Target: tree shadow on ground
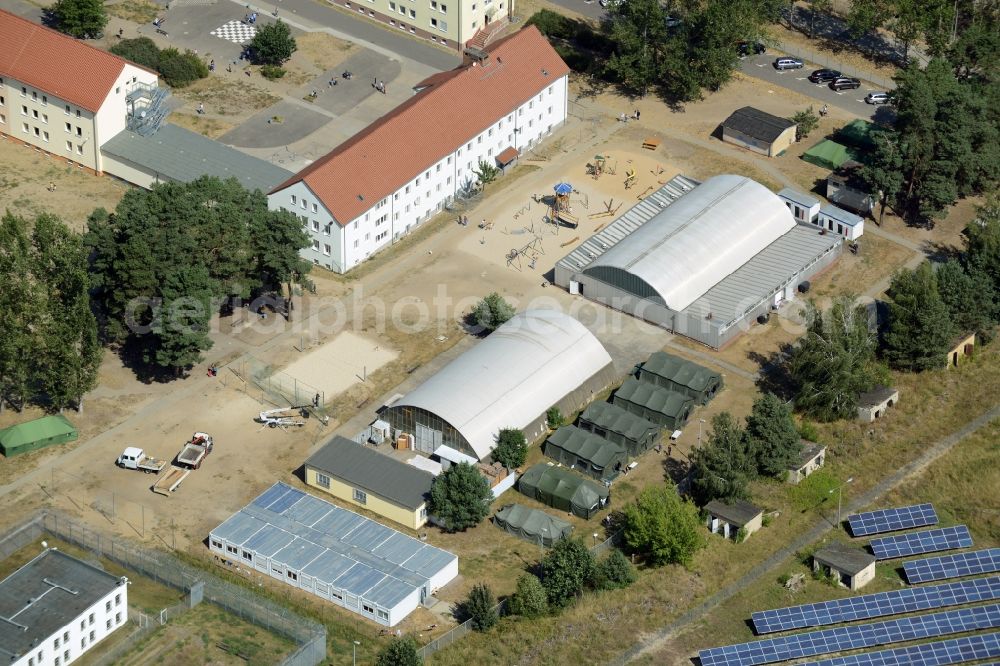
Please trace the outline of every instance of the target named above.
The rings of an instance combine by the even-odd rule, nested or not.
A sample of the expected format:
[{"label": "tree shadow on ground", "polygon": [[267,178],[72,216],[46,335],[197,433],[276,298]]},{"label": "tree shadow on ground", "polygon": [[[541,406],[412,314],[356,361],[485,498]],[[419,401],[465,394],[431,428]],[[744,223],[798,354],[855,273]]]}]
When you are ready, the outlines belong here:
[{"label": "tree shadow on ground", "polygon": [[795,383],[788,370],[787,359],[793,349],[793,345],[785,343],[776,351],[766,355],[753,351],[748,352],[747,358],[758,365],[759,369],[758,379],[756,385],[760,391],[771,393],[784,400],[789,400],[795,396]]}]

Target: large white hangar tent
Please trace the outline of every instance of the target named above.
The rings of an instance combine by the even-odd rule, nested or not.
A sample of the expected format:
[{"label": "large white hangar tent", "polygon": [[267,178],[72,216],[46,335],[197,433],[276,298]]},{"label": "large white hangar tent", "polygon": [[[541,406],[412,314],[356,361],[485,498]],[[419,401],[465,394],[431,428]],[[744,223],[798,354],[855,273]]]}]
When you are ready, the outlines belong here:
[{"label": "large white hangar tent", "polygon": [[798,286],[833,262],[842,249],[842,238],[819,233],[815,228],[797,224],[787,206],[774,193],[751,179],[735,175],[719,175],[701,183],[682,176],[674,178],[557,263],[554,281],[564,288],[696,340],[714,348],[721,347],[757,317],[783,301],[794,299]]},{"label": "large white hangar tent", "polygon": [[352,512],[278,482],[209,533],[209,548],[218,556],[269,575],[386,626],[396,625],[436,591],[458,575],[458,558],[453,554],[434,547]]},{"label": "large white hangar tent", "polygon": [[520,313],[498,328],[481,342],[451,362],[413,391],[381,410],[380,417],[391,425],[394,439],[406,433],[414,437],[414,448],[431,454],[445,446],[484,461],[490,456],[501,428],[521,429],[530,441],[545,432],[546,411],[556,405],[564,415],[572,413],[591,401],[594,395],[611,384],[614,379],[612,359],[596,337],[576,319],[562,312],[539,309]]}]

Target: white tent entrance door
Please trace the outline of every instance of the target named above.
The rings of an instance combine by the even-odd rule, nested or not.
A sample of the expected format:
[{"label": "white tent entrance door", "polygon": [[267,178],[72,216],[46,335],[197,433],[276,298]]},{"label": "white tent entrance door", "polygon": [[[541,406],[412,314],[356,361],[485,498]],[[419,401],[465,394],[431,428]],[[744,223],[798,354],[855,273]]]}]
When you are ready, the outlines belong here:
[{"label": "white tent entrance door", "polygon": [[415,429],[415,448],[419,451],[429,454],[442,445],[442,432],[418,423]]}]

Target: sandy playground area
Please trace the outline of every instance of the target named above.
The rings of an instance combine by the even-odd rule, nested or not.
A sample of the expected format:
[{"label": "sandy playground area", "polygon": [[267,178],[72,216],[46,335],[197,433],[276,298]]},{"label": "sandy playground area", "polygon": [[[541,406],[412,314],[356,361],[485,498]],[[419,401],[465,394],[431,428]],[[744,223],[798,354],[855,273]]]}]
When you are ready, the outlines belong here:
[{"label": "sandy playground area", "polygon": [[334,338],[301,357],[283,369],[283,372],[324,392],[328,398],[332,398],[356,383],[366,380],[367,376],[397,358],[397,352],[376,340],[348,331],[342,331]]}]

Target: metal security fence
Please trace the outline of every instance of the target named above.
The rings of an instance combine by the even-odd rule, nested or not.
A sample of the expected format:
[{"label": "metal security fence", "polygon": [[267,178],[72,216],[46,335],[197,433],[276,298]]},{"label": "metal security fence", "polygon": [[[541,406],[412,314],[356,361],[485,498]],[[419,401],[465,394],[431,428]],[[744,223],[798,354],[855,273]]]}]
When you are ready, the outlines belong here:
[{"label": "metal security fence", "polygon": [[[418,653],[421,659],[425,660],[434,653],[452,644],[473,631],[472,620],[470,619],[452,629],[418,649]],[[500,602],[495,608],[498,615],[502,617],[506,614],[507,604],[507,599]]]},{"label": "metal security fence", "polygon": [[[281,663],[286,666],[314,666],[324,660],[326,653],[326,627],[300,616],[244,587],[226,581],[185,562],[166,552],[148,549],[92,529],[67,516],[54,511],[43,511],[11,529],[0,538],[0,555],[6,557],[47,534],[112,561],[128,570],[189,594],[194,593],[249,622],[290,639],[298,645],[297,649]],[[148,623],[155,626],[183,609],[179,605],[165,610],[167,615]]]},{"label": "metal security fence", "polygon": [[244,384],[244,391],[251,394],[262,402],[269,402],[280,407],[291,406],[301,406],[313,408],[320,417],[324,416],[323,409],[326,402],[325,391],[292,376],[249,354],[246,354],[226,365]]},{"label": "metal security fence", "polygon": [[788,44],[787,46],[779,44],[779,49],[803,60],[808,63],[814,64],[820,67],[837,69],[847,76],[856,78],[873,83],[889,91],[895,89],[895,84],[890,77],[855,68],[840,61],[836,55],[828,52],[821,52],[804,46]]}]

